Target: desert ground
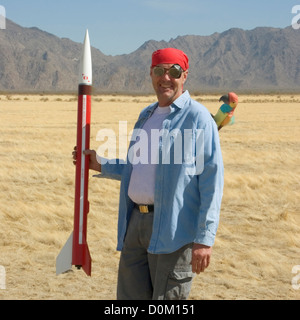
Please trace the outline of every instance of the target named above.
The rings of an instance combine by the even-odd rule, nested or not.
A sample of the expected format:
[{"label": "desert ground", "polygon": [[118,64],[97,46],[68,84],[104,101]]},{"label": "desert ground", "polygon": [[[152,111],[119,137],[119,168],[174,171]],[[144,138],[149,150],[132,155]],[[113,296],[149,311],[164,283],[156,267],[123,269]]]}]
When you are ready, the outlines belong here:
[{"label": "desert ground", "polygon": [[[73,223],[74,188],[75,167],[72,162],[72,150],[76,143],[77,99],[76,95],[17,95],[1,94],[0,101],[0,264],[6,271],[6,289],[0,290],[0,300],[39,299],[115,299],[119,254],[116,250],[117,214],[119,198],[119,182],[94,178],[91,171],[89,191],[90,209],[88,224],[88,242],[93,261],[91,278],[86,276],[83,271],[74,270],[56,277],[55,268],[56,257],[72,231]],[[291,285],[297,275],[292,273],[294,267],[300,265],[300,166],[300,94],[273,94],[269,95],[240,95],[240,102],[236,111],[236,123],[221,130],[220,135],[225,171],[225,186],[219,227],[210,267],[194,280],[190,300],[227,300],[236,299],[257,300],[300,299],[300,291]],[[100,144],[96,139],[98,131],[105,128],[118,132],[119,121],[127,121],[129,133],[140,111],[155,100],[155,96],[117,96],[99,95],[93,97],[92,114],[91,148],[97,150]],[[214,114],[220,106],[219,98],[224,92],[219,95],[198,95],[192,97],[202,103]]]}]

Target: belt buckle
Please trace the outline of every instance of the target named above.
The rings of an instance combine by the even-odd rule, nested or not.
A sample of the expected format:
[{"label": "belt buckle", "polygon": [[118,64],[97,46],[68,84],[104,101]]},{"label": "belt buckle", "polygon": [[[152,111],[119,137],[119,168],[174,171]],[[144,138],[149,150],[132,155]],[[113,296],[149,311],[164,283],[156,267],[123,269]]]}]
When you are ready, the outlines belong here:
[{"label": "belt buckle", "polygon": [[140,205],[139,208],[140,212],[143,213],[149,213],[149,210],[147,205]]}]

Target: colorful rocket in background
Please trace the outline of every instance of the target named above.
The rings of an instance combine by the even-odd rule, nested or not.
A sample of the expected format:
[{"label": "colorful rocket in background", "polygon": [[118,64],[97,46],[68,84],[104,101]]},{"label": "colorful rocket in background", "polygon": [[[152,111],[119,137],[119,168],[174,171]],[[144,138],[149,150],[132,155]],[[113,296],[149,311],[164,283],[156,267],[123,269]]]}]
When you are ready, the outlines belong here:
[{"label": "colorful rocket in background", "polygon": [[224,103],[220,108],[216,114],[217,115],[213,116],[214,119],[218,127],[218,130],[220,130],[225,126],[234,124],[235,121],[234,112],[238,104],[238,96],[233,92],[231,92],[226,95],[222,96],[219,101],[219,102],[223,101]]},{"label": "colorful rocket in background", "polygon": [[73,232],[57,258],[56,263],[56,275],[60,274],[70,270],[74,264],[78,269],[82,268],[87,275],[91,276],[91,258],[87,242],[87,216],[89,211],[88,192],[89,164],[89,156],[84,156],[83,151],[89,149],[90,141],[91,100],[92,88],[92,70],[91,49],[88,31],[86,31],[82,58],[80,68],[78,95],[78,108],[77,131],[77,158],[76,169],[75,192],[74,217],[74,227]]}]

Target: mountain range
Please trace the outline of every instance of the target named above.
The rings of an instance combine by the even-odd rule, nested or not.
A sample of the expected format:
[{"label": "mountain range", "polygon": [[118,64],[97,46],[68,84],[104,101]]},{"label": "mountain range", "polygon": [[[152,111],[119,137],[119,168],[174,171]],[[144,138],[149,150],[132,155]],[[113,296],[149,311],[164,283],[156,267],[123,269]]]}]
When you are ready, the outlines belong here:
[{"label": "mountain range", "polygon": [[[252,92],[283,91],[292,92],[299,91],[300,85],[300,30],[295,30],[291,27],[283,28],[258,27],[252,30],[245,30],[234,28],[221,33],[215,33],[209,36],[187,35],[178,37],[169,41],[159,41],[149,40],[135,51],[129,54],[110,56],[105,55],[98,49],[92,47],[93,73],[93,84],[96,92],[105,93],[134,93],[145,94],[153,92],[149,74],[152,52],[160,48],[173,47],[183,50],[189,56],[190,62],[189,74],[186,88],[193,92],[208,92],[221,91]],[[0,30],[0,92],[77,92],[79,61],[81,56],[82,44],[74,42],[66,38],[61,38],[36,28],[25,28],[7,19],[6,30]]]}]

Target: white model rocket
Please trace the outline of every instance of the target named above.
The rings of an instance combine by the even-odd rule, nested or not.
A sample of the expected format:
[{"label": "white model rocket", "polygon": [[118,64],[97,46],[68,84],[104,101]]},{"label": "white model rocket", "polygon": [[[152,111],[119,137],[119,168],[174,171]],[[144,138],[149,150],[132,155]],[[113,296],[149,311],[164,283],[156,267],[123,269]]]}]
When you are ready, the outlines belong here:
[{"label": "white model rocket", "polygon": [[89,149],[90,141],[91,102],[92,86],[92,68],[91,49],[88,31],[86,31],[79,75],[78,100],[77,138],[77,154],[75,186],[74,222],[74,228],[72,233],[56,260],[56,275],[60,274],[70,270],[74,264],[78,269],[82,268],[87,275],[91,276],[91,258],[87,242],[87,216],[89,211],[88,192],[89,164],[89,156],[84,156],[83,151]]}]

